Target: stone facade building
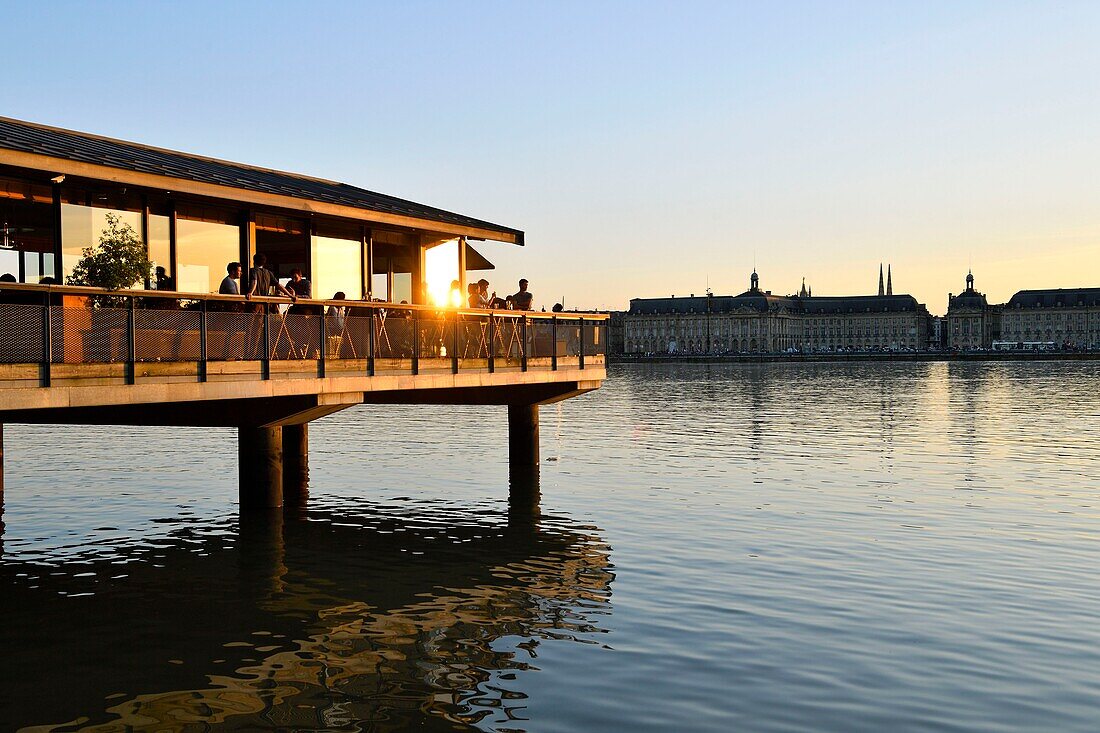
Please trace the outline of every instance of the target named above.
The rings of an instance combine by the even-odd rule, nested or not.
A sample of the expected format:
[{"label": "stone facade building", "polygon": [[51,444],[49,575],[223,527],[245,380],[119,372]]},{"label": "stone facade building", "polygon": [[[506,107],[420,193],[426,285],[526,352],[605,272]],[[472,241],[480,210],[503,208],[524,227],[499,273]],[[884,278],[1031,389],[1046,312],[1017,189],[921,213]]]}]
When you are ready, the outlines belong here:
[{"label": "stone facade building", "polygon": [[986,349],[991,348],[992,342],[1000,338],[1000,307],[988,303],[985,295],[974,288],[974,275],[969,271],[966,280],[966,289],[958,295],[949,295],[948,309],[945,318],[946,333],[945,344],[949,349],[959,350]]},{"label": "stone facade building", "polygon": [[1100,349],[1100,288],[1081,288],[1075,289],[1024,290],[1016,293],[1002,309],[1000,340],[1009,345],[1024,345]]},{"label": "stone facade building", "polygon": [[787,351],[824,352],[844,350],[923,349],[928,343],[931,318],[926,308],[909,295],[892,295],[892,276],[884,288],[880,270],[879,295],[828,297],[814,296],[804,283],[797,295],[779,296],[760,289],[758,274],[754,271],[750,278],[750,289],[738,295],[631,299],[629,311],[623,317],[623,353],[774,353]]}]

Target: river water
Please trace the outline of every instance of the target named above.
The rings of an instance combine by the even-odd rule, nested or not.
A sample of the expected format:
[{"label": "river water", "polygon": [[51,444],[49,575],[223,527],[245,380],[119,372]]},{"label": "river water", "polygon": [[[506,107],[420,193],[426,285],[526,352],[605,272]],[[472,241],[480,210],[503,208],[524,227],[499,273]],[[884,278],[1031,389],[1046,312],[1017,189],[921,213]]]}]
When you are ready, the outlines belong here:
[{"label": "river water", "polygon": [[1093,731],[1100,728],[1100,393],[1100,366],[1090,362],[635,366],[612,367],[603,390],[542,409],[542,498],[537,510],[519,500],[509,507],[505,419],[501,408],[357,407],[312,424],[310,503],[280,519],[237,517],[235,433],[225,430],[7,426],[7,487],[0,565],[0,728],[63,731],[183,730],[806,731]]}]

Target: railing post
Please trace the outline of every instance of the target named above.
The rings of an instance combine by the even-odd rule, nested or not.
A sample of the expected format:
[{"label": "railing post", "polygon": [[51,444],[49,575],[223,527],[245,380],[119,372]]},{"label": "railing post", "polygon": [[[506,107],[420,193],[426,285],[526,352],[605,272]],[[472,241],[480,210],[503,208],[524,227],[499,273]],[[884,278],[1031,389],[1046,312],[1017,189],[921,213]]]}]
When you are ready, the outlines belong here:
[{"label": "railing post", "polygon": [[528,318],[526,314],[522,316],[521,325],[521,371],[525,372],[528,371]]},{"label": "railing post", "polygon": [[557,317],[553,316],[551,319],[551,370],[556,371],[558,367],[557,348],[558,341],[557,336]]},{"label": "railing post", "polygon": [[456,375],[459,371],[459,356],[458,352],[459,336],[459,316],[456,312],[453,319],[452,334],[452,373]]},{"label": "railing post", "polygon": [[327,336],[327,328],[325,310],[323,305],[320,311],[319,332],[320,350],[320,361],[318,367],[319,377],[324,378],[326,374],[326,364],[327,350],[326,346]]},{"label": "railing post", "polygon": [[579,360],[579,369],[585,369],[585,320],[582,316],[578,321],[579,339],[579,352],[578,356]]},{"label": "railing post", "polygon": [[50,299],[48,293],[45,297],[45,306],[43,312],[42,334],[43,340],[43,357],[41,382],[43,387],[50,387],[52,378],[52,321]]},{"label": "railing post", "polygon": [[413,376],[419,374],[420,331],[419,311],[414,309],[412,312],[412,351],[411,368]]},{"label": "railing post", "polygon": [[368,376],[375,376],[375,371],[376,340],[375,325],[378,311],[374,308],[368,308],[369,317],[368,351]]},{"label": "railing post", "polygon": [[496,320],[494,313],[490,312],[489,317],[489,330],[487,342],[487,347],[488,351],[487,358],[488,373],[494,373],[495,369],[495,343],[494,345]]},{"label": "railing post", "polygon": [[200,354],[199,373],[198,377],[200,382],[206,382],[208,378],[207,373],[208,351],[208,303],[205,299],[201,301],[200,318]]},{"label": "railing post", "polygon": [[271,358],[270,343],[269,316],[269,312],[267,304],[263,302],[262,325],[263,348],[262,363],[262,377],[265,381],[270,379],[270,362]]},{"label": "railing post", "polygon": [[129,299],[127,314],[127,357],[126,384],[134,384],[136,380],[136,302],[132,295]]}]

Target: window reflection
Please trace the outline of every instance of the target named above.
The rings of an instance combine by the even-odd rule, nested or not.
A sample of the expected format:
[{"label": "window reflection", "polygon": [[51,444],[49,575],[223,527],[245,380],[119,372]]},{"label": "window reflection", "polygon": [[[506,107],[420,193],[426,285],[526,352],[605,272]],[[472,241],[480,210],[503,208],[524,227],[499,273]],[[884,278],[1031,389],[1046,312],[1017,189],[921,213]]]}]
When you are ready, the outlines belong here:
[{"label": "window reflection", "polygon": [[[120,224],[129,225],[140,238],[142,229],[141,212],[64,203],[61,208],[62,218],[62,265],[63,279],[67,281],[76,265],[83,256],[83,250],[98,245],[101,234],[107,227],[107,215],[114,215],[118,217]],[[142,287],[141,282],[135,286]]]},{"label": "window reflection", "polygon": [[37,283],[42,276],[54,276],[52,195],[51,186],[35,184],[12,178],[0,177],[0,274],[12,274],[18,281]]},{"label": "window reflection", "polygon": [[312,239],[312,279],[314,298],[331,298],[335,292],[342,291],[352,300],[362,297],[362,242],[358,239],[354,239],[315,235]]},{"label": "window reflection", "polygon": [[240,259],[240,226],[234,223],[235,217],[233,213],[214,209],[189,208],[180,210],[176,221],[176,256],[178,270],[176,274],[177,289],[182,292],[210,293],[217,292],[227,264]]},{"label": "window reflection", "polygon": [[171,258],[170,227],[170,220],[168,216],[150,214],[148,222],[148,236],[149,240],[147,244],[149,257],[155,267],[164,267],[167,275],[174,278],[174,270]]}]

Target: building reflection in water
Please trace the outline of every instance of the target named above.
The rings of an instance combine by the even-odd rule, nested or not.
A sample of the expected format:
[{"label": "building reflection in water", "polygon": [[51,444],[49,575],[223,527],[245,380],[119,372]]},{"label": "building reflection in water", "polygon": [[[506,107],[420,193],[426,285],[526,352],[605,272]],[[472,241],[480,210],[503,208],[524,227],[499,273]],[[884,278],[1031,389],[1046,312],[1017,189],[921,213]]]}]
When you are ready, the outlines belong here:
[{"label": "building reflection in water", "polygon": [[235,729],[461,730],[483,720],[523,731],[524,675],[533,646],[550,639],[597,643],[602,617],[610,612],[610,553],[592,528],[538,514],[537,476],[513,476],[514,498],[506,520],[493,521],[482,513],[401,501],[365,506],[361,503],[240,518],[240,522],[178,524],[167,537],[49,566],[7,557],[0,569],[6,675],[1,694],[6,723],[42,730],[200,730],[212,723]]}]

